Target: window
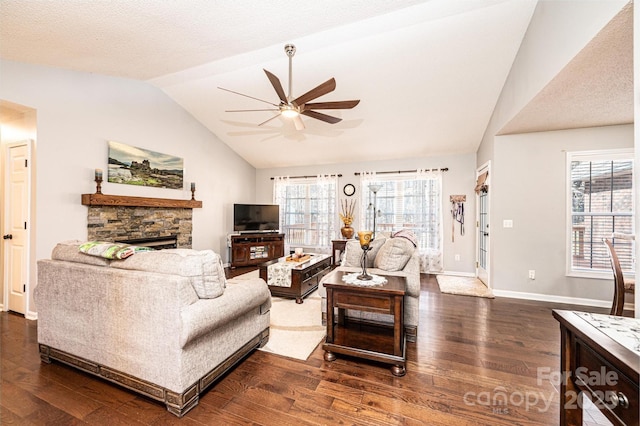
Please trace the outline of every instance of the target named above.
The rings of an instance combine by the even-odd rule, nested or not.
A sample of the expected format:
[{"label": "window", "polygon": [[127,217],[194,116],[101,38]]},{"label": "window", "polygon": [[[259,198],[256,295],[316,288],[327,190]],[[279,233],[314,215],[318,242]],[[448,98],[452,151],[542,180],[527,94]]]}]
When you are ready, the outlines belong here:
[{"label": "window", "polygon": [[300,179],[276,178],[274,185],[274,202],[280,206],[280,229],[285,235],[285,243],[290,246],[313,248],[321,251],[330,249],[332,236],[335,235],[337,215],[336,206],[336,199],[337,177],[320,177],[316,179]]},{"label": "window", "polygon": [[[435,271],[440,271],[442,267],[441,181],[442,177],[441,172],[419,172],[412,173],[388,175],[362,174],[360,192],[362,196],[361,200],[360,229],[368,229],[373,230],[373,209],[375,203],[376,209],[376,233],[387,232],[396,232],[403,229],[408,229],[416,235],[422,260],[422,272]],[[369,185],[381,185],[380,189],[374,194],[370,189]]]},{"label": "window", "polygon": [[[567,153],[569,223],[568,230],[569,252],[568,273],[574,275],[601,277],[604,273],[611,275],[611,267],[608,255],[602,238],[611,238],[612,233],[634,234],[633,177],[633,152],[628,150],[599,152],[581,152]],[[632,273],[634,269],[634,242],[630,240],[614,239],[614,245],[620,259],[622,270]]]}]

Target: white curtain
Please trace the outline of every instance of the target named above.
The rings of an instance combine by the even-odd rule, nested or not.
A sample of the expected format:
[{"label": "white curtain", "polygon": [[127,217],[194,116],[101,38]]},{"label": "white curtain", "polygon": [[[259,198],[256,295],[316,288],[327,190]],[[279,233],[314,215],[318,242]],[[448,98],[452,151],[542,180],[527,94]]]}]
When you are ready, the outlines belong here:
[{"label": "white curtain", "polygon": [[293,247],[302,247],[317,253],[331,253],[331,241],[336,235],[338,217],[336,196],[338,183],[338,175],[319,175],[314,178],[300,178],[278,177],[274,178],[274,188],[273,193],[274,203],[280,205],[280,226],[281,232],[285,233],[285,251],[289,251]]},{"label": "white curtain", "polygon": [[376,184],[375,177],[376,179],[376,172],[361,171],[360,174],[360,186],[359,190],[361,195],[360,202],[361,200],[359,220],[360,226],[358,230],[373,230],[373,193],[369,190],[369,185]]},{"label": "white curtain", "polygon": [[[418,170],[413,173],[405,173],[377,175],[373,172],[364,172],[360,174],[360,189],[362,196],[361,204],[360,229],[373,229],[374,203],[376,215],[376,232],[380,235],[392,233],[405,229],[414,233],[419,243],[418,247],[421,259],[421,272],[428,273],[441,272],[443,268],[442,259],[442,237],[443,233],[442,216],[442,171]],[[370,185],[382,185],[375,196],[370,189]]]},{"label": "white curtain", "polygon": [[[274,178],[273,201],[274,204],[279,204],[279,201],[286,198],[286,187],[289,183],[289,176],[278,176]],[[281,218],[282,221],[282,215]]]},{"label": "white curtain", "polygon": [[319,253],[331,254],[332,247],[331,240],[336,238],[340,228],[337,191],[338,185],[338,176],[334,174],[332,175],[327,174],[317,176],[315,184],[318,192],[317,200],[318,204],[318,216],[317,220],[318,244],[314,250]]},{"label": "white curtain", "polygon": [[285,224],[287,219],[287,209],[288,207],[286,203],[287,195],[287,189],[290,180],[289,176],[275,176],[273,184],[273,203],[280,205],[279,228],[281,233],[285,233],[285,245],[284,249],[285,255],[289,253],[290,249],[288,241],[286,237],[286,228]]},{"label": "white curtain", "polygon": [[443,268],[443,260],[442,243],[443,229],[442,206],[442,172],[439,170],[418,170],[415,177],[420,181],[424,182],[426,191],[425,196],[426,200],[424,213],[431,219],[427,222],[429,243],[428,241],[427,247],[420,249],[421,263],[421,272],[429,273],[442,272]]}]

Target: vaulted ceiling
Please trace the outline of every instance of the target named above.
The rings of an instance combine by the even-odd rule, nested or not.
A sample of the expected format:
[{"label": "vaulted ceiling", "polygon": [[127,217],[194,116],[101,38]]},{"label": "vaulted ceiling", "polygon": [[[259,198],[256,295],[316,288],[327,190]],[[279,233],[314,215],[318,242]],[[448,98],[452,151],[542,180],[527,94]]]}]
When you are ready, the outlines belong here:
[{"label": "vaulted ceiling", "polygon": [[[257,168],[431,156],[476,152],[535,8],[536,0],[322,0],[221,1],[199,0],[111,0],[107,2],[79,2],[75,0],[3,0],[0,9],[0,58],[146,81],[159,87],[230,147]],[[289,120],[280,116],[259,127],[275,113],[262,111],[238,113],[224,112],[233,109],[262,109],[269,104],[225,91],[221,87],[276,104],[279,99],[262,69],[275,73],[288,93],[288,59],[283,49],[288,42],[297,45],[292,68],[292,94],[296,97],[334,76],[338,85],[334,91],[315,100],[319,102],[358,99],[362,102],[353,109],[322,111],[343,120],[334,125],[303,116],[305,130],[297,130]],[[541,114],[555,94],[598,61],[583,59],[544,91],[501,131],[508,133],[540,130]],[[609,32],[619,53],[609,60],[625,59],[613,68],[627,80],[632,46],[623,29],[633,23],[621,20],[621,29]],[[603,124],[619,124],[621,111],[630,109],[626,104],[611,106],[618,111]],[[587,54],[611,53],[610,42],[601,42]],[[567,123],[559,122],[557,128],[567,127]],[[628,86],[612,85],[625,91]]]}]

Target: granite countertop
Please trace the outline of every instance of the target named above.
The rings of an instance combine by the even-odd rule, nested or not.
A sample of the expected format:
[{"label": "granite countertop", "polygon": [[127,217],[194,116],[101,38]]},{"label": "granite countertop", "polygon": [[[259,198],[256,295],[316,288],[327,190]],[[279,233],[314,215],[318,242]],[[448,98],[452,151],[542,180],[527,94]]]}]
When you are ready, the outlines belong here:
[{"label": "granite countertop", "polygon": [[580,312],[574,311],[575,314],[582,318],[591,325],[612,339],[633,352],[640,357],[640,319],[584,312]]}]

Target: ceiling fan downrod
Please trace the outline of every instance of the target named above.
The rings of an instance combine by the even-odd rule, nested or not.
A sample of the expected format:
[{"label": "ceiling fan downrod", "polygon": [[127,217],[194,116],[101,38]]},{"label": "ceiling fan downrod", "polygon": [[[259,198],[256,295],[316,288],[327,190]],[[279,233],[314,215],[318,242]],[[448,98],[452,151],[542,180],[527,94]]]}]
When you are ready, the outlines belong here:
[{"label": "ceiling fan downrod", "polygon": [[295,45],[291,44],[286,44],[284,48],[285,52],[287,55],[289,59],[289,80],[287,101],[291,103],[292,95],[292,59],[295,54],[296,50]]}]

